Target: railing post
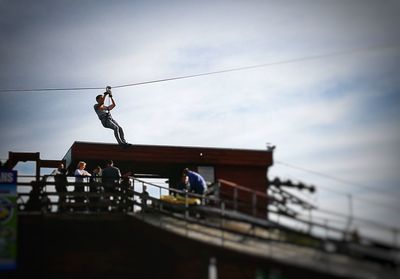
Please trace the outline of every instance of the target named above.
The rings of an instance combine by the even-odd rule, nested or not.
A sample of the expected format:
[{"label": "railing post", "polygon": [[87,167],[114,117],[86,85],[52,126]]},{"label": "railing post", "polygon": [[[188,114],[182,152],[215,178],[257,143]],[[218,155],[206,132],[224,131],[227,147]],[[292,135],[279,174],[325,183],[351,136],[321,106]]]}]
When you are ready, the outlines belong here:
[{"label": "railing post", "polygon": [[329,220],[328,219],[324,219],[325,228],[326,238],[327,240],[329,236],[328,230],[329,232],[328,228],[329,224]]},{"label": "railing post", "polygon": [[309,215],[309,226],[308,233],[311,233],[312,229],[312,223],[313,225],[312,218],[312,212],[311,208],[308,209]]},{"label": "railing post", "polygon": [[215,257],[211,257],[209,261],[208,274],[208,279],[216,279],[218,278],[217,269],[217,261]]},{"label": "railing post", "polygon": [[220,192],[221,184],[218,180],[217,185],[217,187],[215,192],[215,196],[219,201],[220,199]]},{"label": "railing post", "polygon": [[[142,195],[144,192],[145,186],[145,182],[142,182]],[[141,211],[144,212],[142,201],[143,202],[141,199],[140,203],[141,201]],[[133,202],[135,197],[134,198],[135,193],[134,195],[135,189],[134,187],[133,190]],[[140,199],[140,196],[139,197]]]},{"label": "railing post", "polygon": [[188,225],[189,220],[188,222],[189,217],[188,206],[188,192],[186,189],[185,194],[185,234],[187,238],[189,235],[188,226],[189,224]]},{"label": "railing post", "polygon": [[257,198],[256,193],[253,192],[252,195],[252,212],[253,216],[256,216],[256,210],[257,202]]},{"label": "railing post", "polygon": [[221,245],[224,246],[224,221],[225,211],[224,213],[225,209],[225,203],[223,202],[221,202],[221,225],[220,223],[221,229]]},{"label": "railing post", "polygon": [[189,216],[188,205],[188,193],[189,192],[185,191],[185,219],[187,220]]},{"label": "railing post", "polygon": [[346,232],[349,236],[350,235],[350,231],[353,218],[353,207],[352,194],[348,194],[349,208],[349,216]]},{"label": "railing post", "polygon": [[238,195],[237,188],[234,188],[234,194],[233,192],[234,196],[234,210],[237,211],[237,201]]},{"label": "railing post", "polygon": [[[161,187],[159,187],[159,198],[161,201]],[[161,202],[159,203],[160,207],[160,211],[162,211],[162,203]]]}]

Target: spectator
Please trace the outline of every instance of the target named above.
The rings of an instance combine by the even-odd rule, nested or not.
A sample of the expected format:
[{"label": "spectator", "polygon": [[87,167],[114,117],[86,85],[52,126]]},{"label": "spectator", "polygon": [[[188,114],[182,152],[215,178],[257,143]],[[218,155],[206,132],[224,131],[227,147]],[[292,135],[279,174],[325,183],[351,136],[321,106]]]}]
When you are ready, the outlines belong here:
[{"label": "spectator", "polygon": [[93,169],[92,174],[92,175],[90,179],[90,182],[101,184],[102,180],[102,170],[100,166],[97,166]]},{"label": "spectator", "polygon": [[[85,170],[86,164],[85,162],[81,161],[78,164],[74,174],[75,176],[75,192],[83,193],[84,192],[84,186],[83,182],[87,182],[88,181],[84,179],[91,176],[91,174]],[[78,194],[78,197],[74,197],[77,202],[82,202],[84,201],[84,197],[83,199],[82,194]]]},{"label": "spectator", "polygon": [[90,186],[89,191],[92,195],[89,199],[90,204],[91,204],[89,208],[91,210],[99,210],[98,205],[96,205],[100,199],[99,194],[102,190],[101,184],[102,180],[102,170],[100,166],[96,166],[93,170],[92,172],[92,176],[90,178]]},{"label": "spectator", "polygon": [[58,210],[61,212],[64,211],[65,207],[67,188],[67,182],[68,184],[67,178],[68,170],[65,168],[63,163],[60,163],[58,168],[54,170],[51,174],[54,178],[56,192],[59,194],[59,201],[58,199],[59,206]]},{"label": "spectator", "polygon": [[189,191],[194,193],[202,195],[206,190],[207,189],[207,185],[206,182],[203,177],[199,174],[186,168],[186,169],[183,170],[183,176],[187,176],[189,183]]},{"label": "spectator", "polygon": [[25,210],[30,211],[40,211],[42,206],[42,194],[43,194],[42,190],[42,186],[40,182],[41,181],[32,181],[30,182],[32,190],[29,192],[29,197],[26,203],[26,205]]},{"label": "spectator", "polygon": [[74,173],[75,177],[77,183],[83,183],[85,177],[91,177],[91,174],[85,170],[86,166],[86,163],[82,161],[80,161],[77,166],[77,168]]},{"label": "spectator", "polygon": [[107,161],[107,166],[103,169],[102,174],[102,179],[104,188],[106,192],[115,192],[116,186],[120,184],[119,183],[121,177],[121,173],[119,169],[120,168],[115,167],[112,160]]},{"label": "spectator", "polygon": [[141,203],[141,208],[142,212],[147,212],[147,202],[149,198],[149,193],[147,191],[147,186],[145,185],[143,185],[142,192],[140,195]]},{"label": "spectator", "polygon": [[133,175],[133,174],[132,170],[128,172],[123,174],[121,180],[119,189],[120,187],[121,202],[119,208],[124,211],[130,211],[133,209],[132,204],[129,199],[129,197],[132,193],[133,189],[133,180],[131,179]]},{"label": "spectator", "polygon": [[[181,180],[177,185],[176,189],[181,191],[185,191],[190,190],[190,185],[188,175],[187,177],[186,173],[182,173]],[[175,194],[175,192],[172,193]],[[178,194],[180,194],[179,192]]]}]

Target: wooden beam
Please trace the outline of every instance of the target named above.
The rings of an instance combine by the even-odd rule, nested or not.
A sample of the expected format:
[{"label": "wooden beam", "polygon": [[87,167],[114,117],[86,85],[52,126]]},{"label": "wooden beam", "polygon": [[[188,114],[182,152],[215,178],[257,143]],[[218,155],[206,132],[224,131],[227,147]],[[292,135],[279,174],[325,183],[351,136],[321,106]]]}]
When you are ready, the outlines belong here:
[{"label": "wooden beam", "polygon": [[125,149],[116,144],[110,144],[75,142],[70,149],[71,162],[75,162],[78,160],[102,160],[111,159],[115,161],[135,162],[144,163],[166,163],[185,164],[208,165],[228,165],[268,167],[272,165],[272,151],[263,150],[229,149],[220,148],[198,147],[157,146],[151,145],[135,145]]}]

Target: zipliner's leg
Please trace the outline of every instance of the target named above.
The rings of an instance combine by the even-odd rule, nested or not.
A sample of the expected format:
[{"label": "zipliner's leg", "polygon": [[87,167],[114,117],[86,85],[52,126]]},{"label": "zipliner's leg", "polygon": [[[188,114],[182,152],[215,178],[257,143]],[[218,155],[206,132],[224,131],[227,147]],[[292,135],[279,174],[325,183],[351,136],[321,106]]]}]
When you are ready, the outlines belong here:
[{"label": "zipliner's leg", "polygon": [[120,126],[119,125],[115,120],[113,120],[117,126],[118,127],[118,131],[117,131],[121,140],[125,143],[126,143],[126,141],[124,137],[124,133],[122,127]]},{"label": "zipliner's leg", "polygon": [[113,119],[111,117],[109,121],[113,124],[114,128],[114,134],[118,142],[126,143],[124,136],[124,133],[122,127]]},{"label": "zipliner's leg", "polygon": [[124,134],[123,130],[115,120],[110,117],[111,118],[108,118],[103,122],[102,123],[104,127],[114,130],[114,135],[116,139],[119,144],[126,144],[125,137],[124,139]]}]

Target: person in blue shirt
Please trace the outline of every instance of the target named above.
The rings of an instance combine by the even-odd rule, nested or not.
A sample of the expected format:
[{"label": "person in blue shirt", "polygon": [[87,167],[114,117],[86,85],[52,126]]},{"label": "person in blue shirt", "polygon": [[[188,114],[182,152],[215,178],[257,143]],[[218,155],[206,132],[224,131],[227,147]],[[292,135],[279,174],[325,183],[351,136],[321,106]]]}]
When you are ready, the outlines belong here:
[{"label": "person in blue shirt", "polygon": [[198,194],[202,195],[206,190],[207,189],[207,185],[205,179],[199,174],[186,168],[183,171],[183,175],[185,175],[188,177],[189,183],[189,191]]}]

